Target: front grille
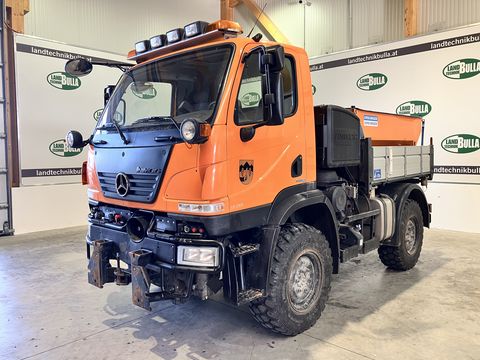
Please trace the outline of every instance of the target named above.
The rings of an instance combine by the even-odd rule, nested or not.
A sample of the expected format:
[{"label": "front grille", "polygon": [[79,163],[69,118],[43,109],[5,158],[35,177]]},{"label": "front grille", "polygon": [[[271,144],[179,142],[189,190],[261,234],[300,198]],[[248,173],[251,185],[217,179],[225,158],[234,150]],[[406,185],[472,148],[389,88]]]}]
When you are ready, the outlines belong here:
[{"label": "front grille", "polygon": [[132,201],[150,203],[154,201],[157,193],[161,176],[160,174],[126,174],[130,184],[129,190],[126,196],[120,196],[116,190],[116,179],[117,173],[98,172],[98,176],[102,191],[105,196],[110,198],[121,199]]}]

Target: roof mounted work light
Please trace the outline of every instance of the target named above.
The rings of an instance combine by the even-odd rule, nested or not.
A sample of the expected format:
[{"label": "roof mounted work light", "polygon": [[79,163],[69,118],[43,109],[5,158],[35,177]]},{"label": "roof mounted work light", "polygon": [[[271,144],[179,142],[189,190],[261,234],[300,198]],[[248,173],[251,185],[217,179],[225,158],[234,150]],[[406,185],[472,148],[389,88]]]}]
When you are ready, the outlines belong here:
[{"label": "roof mounted work light", "polygon": [[190,38],[204,33],[206,28],[208,25],[208,23],[203,21],[196,21],[192,23],[185,26],[184,29],[185,38]]},{"label": "roof mounted work light", "polygon": [[163,35],[158,35],[150,38],[150,41],[149,39],[151,49],[154,49],[159,48],[166,45],[167,43],[167,39],[166,35],[162,34]]},{"label": "roof mounted work light", "polygon": [[170,31],[166,33],[166,35],[168,43],[169,44],[175,43],[181,40],[182,40],[184,31],[185,30],[181,28],[177,28],[177,29],[170,30]]},{"label": "roof mounted work light", "polygon": [[141,41],[136,43],[135,46],[135,50],[137,54],[139,54],[148,51],[150,48],[150,44],[148,40],[143,40]]}]

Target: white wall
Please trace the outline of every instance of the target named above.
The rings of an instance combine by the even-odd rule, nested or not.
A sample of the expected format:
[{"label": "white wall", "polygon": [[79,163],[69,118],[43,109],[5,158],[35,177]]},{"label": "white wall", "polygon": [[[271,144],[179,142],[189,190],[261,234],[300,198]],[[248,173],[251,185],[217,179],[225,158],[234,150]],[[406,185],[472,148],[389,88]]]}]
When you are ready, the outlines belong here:
[{"label": "white wall", "polygon": [[[70,44],[120,53],[126,53],[136,41],[140,40],[196,20],[214,21],[220,17],[220,0],[179,0],[175,1],[155,0],[30,0],[30,11],[25,17],[25,30],[27,34],[64,42]],[[265,12],[294,45],[305,47],[310,57],[368,45],[403,39],[403,8],[404,0],[309,0],[299,4],[298,0],[255,0],[261,8],[268,2]],[[480,22],[480,0],[419,0],[418,29],[421,34]],[[253,23],[251,16],[242,4],[235,11],[235,19],[241,23],[247,33]],[[305,6],[308,1],[311,5]]]},{"label": "white wall", "polygon": [[30,11],[25,17],[25,34],[63,42],[73,45],[125,54],[133,48],[134,43],[177,27],[181,27],[196,20],[215,21],[220,17],[220,5],[219,0],[179,0],[173,1],[157,0],[30,0]]},{"label": "white wall", "polygon": [[86,221],[89,210],[86,191],[86,187],[80,184],[68,184],[60,185],[55,185],[28,186],[12,189],[12,199],[13,223],[15,230],[15,234],[19,234],[47,230],[77,226],[86,225]]}]

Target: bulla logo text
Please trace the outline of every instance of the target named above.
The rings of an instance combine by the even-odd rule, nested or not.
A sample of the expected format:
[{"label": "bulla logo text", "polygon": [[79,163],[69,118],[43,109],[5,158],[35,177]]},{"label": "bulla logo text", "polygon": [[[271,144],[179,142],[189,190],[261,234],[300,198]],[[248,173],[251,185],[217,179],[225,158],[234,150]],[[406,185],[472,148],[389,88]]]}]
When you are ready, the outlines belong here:
[{"label": "bulla logo text", "polygon": [[378,89],[386,85],[388,79],[386,75],[379,73],[371,73],[363,76],[357,80],[357,87],[362,90],[369,91]]},{"label": "bulla logo text", "polygon": [[448,78],[453,79],[464,79],[472,77],[480,73],[480,60],[473,58],[467,58],[465,59],[461,59],[453,62],[447,65],[443,70],[443,75]]},{"label": "bulla logo text", "polygon": [[70,157],[78,155],[82,152],[83,148],[77,149],[79,148],[71,148],[69,147],[64,139],[60,139],[53,142],[49,145],[49,149],[51,153],[57,156],[62,157]]},{"label": "bulla logo text", "polygon": [[70,75],[64,72],[52,72],[47,77],[47,82],[52,86],[59,89],[66,90],[75,90],[81,86],[81,82],[79,78],[75,76]]},{"label": "bulla logo text", "polygon": [[404,103],[398,106],[395,113],[402,115],[414,116],[423,117],[430,113],[432,109],[431,105],[426,102],[417,100],[413,100]]},{"label": "bulla logo text", "polygon": [[455,134],[457,135],[452,135],[444,139],[441,144],[442,148],[447,151],[453,153],[462,153],[460,154],[470,153],[476,151],[480,149],[480,138],[474,135],[468,134]]},{"label": "bulla logo text", "polygon": [[250,107],[257,106],[261,99],[261,96],[257,93],[253,92],[249,92],[242,96],[241,101],[243,107]]}]

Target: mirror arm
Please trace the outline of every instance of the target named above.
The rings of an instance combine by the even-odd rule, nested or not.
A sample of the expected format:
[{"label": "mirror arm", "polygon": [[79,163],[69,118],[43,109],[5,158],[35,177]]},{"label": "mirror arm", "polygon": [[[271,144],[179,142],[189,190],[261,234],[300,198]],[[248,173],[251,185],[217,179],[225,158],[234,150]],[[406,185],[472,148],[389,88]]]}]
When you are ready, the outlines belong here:
[{"label": "mirror arm", "polygon": [[134,66],[134,64],[115,62],[115,63],[103,61],[92,61],[91,64],[94,65],[98,65],[102,66],[111,67],[119,69],[123,72],[125,72],[129,70],[130,68]]},{"label": "mirror arm", "polygon": [[245,63],[252,54],[256,51],[260,49],[262,50],[265,55],[266,51],[266,50],[264,46],[262,45],[258,45],[260,46],[257,46],[252,49],[247,53],[243,55],[241,63]]}]

